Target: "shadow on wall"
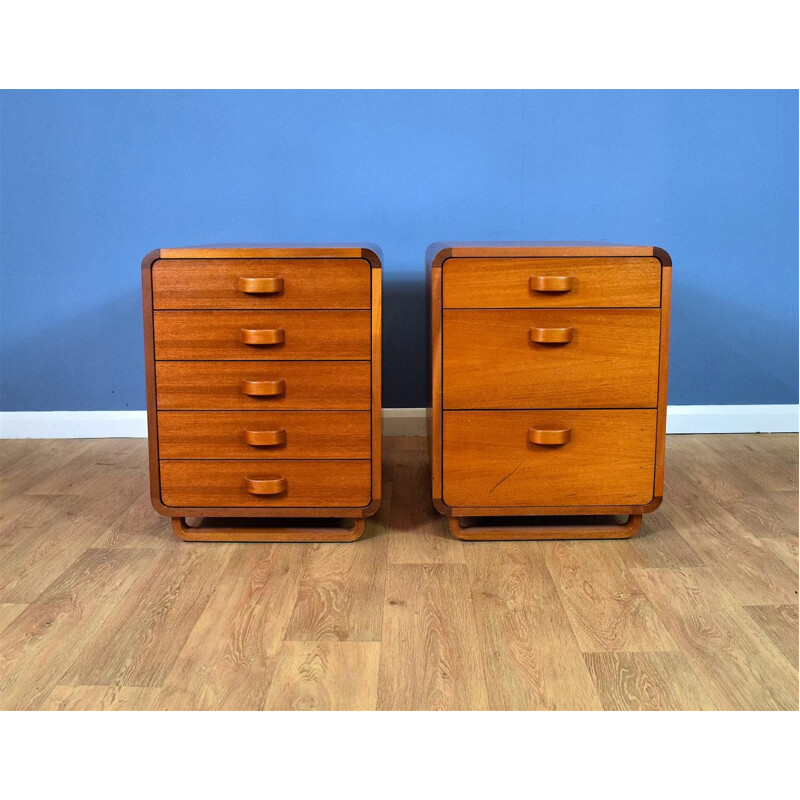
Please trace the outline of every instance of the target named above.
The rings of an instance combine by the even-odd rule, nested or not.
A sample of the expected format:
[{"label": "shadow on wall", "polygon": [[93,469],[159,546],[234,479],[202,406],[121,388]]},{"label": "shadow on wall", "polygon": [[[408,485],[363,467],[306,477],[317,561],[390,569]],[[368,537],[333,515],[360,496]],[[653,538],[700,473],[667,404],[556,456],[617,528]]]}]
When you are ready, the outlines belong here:
[{"label": "shadow on wall", "polygon": [[[2,355],[3,379],[0,388],[0,407],[6,410],[111,410],[144,409],[146,405],[141,297],[140,291],[126,291],[115,299],[79,316],[58,323],[17,344],[6,347]],[[92,398],[91,404],[86,402],[87,396]]]},{"label": "shadow on wall", "polygon": [[405,407],[422,407],[426,405],[427,363],[426,285],[424,275],[414,279],[400,279],[389,276],[384,272],[383,289],[383,406],[388,408]]}]

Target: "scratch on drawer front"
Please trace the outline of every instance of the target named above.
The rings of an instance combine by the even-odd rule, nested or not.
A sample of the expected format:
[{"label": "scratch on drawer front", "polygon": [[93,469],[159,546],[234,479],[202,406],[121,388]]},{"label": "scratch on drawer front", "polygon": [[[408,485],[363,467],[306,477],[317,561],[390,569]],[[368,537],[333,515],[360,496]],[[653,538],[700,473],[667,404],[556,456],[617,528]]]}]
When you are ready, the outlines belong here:
[{"label": "scratch on drawer front", "polygon": [[494,486],[488,493],[491,494],[504,482],[512,476],[524,463],[524,458],[514,469],[498,481]]}]

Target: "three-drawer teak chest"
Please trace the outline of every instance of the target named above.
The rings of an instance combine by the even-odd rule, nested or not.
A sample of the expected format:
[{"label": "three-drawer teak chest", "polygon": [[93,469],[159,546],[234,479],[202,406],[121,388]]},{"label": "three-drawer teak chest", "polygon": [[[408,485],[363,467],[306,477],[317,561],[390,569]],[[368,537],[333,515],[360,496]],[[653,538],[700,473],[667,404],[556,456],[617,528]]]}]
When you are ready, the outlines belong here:
[{"label": "three-drawer teak chest", "polygon": [[436,508],[449,517],[450,530],[461,539],[566,538],[630,537],[641,528],[641,514],[654,510],[661,501],[663,485],[671,279],[671,260],[661,248],[587,243],[436,243],[428,249],[431,344],[430,440],[433,497]]},{"label": "three-drawer teak chest", "polygon": [[[145,257],[142,268],[151,494],[155,510],[172,518],[174,533],[187,540],[282,541],[351,541],[362,535],[365,518],[376,511],[381,499],[381,256],[376,246],[359,245],[270,245],[206,246],[155,250]],[[187,524],[187,518],[201,518],[201,524]]]}]

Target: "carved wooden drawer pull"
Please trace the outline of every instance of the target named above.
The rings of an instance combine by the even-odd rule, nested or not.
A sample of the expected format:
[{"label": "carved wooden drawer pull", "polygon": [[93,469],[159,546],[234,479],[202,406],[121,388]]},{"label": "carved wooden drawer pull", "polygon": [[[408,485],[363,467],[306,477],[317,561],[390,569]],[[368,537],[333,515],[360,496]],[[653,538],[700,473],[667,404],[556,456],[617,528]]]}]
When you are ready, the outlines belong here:
[{"label": "carved wooden drawer pull", "polygon": [[253,380],[243,379],[241,382],[241,390],[243,394],[251,396],[277,396],[285,394],[285,382],[283,379],[273,380]]},{"label": "carved wooden drawer pull", "polygon": [[530,287],[532,291],[539,292],[569,292],[573,287],[573,278],[570,276],[532,276],[530,279]]},{"label": "carved wooden drawer pull", "polygon": [[275,495],[283,493],[287,490],[287,482],[286,478],[279,476],[270,476],[261,478],[245,478],[246,489],[248,493],[255,495]]},{"label": "carved wooden drawer pull", "polygon": [[572,341],[574,329],[571,327],[553,328],[533,327],[530,330],[530,337],[532,342],[543,344],[563,344]]},{"label": "carved wooden drawer pull", "polygon": [[558,446],[563,445],[569,442],[571,437],[571,428],[557,429],[552,429],[530,428],[528,432],[528,440],[532,443],[537,445]]},{"label": "carved wooden drawer pull", "polygon": [[240,292],[248,294],[275,294],[284,291],[284,279],[281,277],[266,277],[262,278],[240,277],[238,281],[238,288]]},{"label": "carved wooden drawer pull", "polygon": [[248,445],[256,447],[277,446],[286,444],[286,430],[282,429],[261,431],[245,430],[244,435],[245,441]]},{"label": "carved wooden drawer pull", "polygon": [[280,344],[285,341],[285,331],[281,328],[273,329],[241,329],[242,342],[247,345],[271,345]]}]

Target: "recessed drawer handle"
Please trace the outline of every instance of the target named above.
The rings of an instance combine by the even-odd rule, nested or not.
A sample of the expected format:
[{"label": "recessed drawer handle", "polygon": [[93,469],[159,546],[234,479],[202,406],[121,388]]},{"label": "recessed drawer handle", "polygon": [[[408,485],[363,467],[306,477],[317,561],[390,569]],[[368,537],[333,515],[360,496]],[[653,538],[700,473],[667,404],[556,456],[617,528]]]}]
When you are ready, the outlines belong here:
[{"label": "recessed drawer handle", "polygon": [[554,446],[558,446],[563,445],[569,442],[571,437],[571,428],[554,429],[530,428],[528,432],[528,438],[530,442],[537,445]]},{"label": "recessed drawer handle", "polygon": [[275,294],[284,291],[284,279],[281,277],[266,277],[262,278],[240,277],[238,281],[238,288],[240,292],[248,294]]},{"label": "recessed drawer handle", "polygon": [[275,380],[253,380],[243,379],[241,382],[241,390],[243,394],[251,396],[278,396],[285,394],[285,382],[283,379]]},{"label": "recessed drawer handle", "polygon": [[270,476],[261,478],[245,478],[246,489],[248,493],[255,495],[275,495],[283,493],[287,490],[287,483],[286,478],[279,476]]},{"label": "recessed drawer handle", "polygon": [[285,331],[280,327],[275,329],[241,329],[242,343],[253,346],[282,344],[285,340]]},{"label": "recessed drawer handle", "polygon": [[247,430],[243,431],[246,444],[256,447],[277,446],[286,444],[286,433],[285,429],[280,429],[276,430],[259,431]]},{"label": "recessed drawer handle", "polygon": [[543,344],[563,344],[572,341],[574,329],[571,327],[553,328],[533,327],[530,330],[530,337],[532,342]]},{"label": "recessed drawer handle", "polygon": [[532,291],[539,292],[569,292],[573,287],[573,278],[570,276],[532,276],[530,279],[530,287]]}]

